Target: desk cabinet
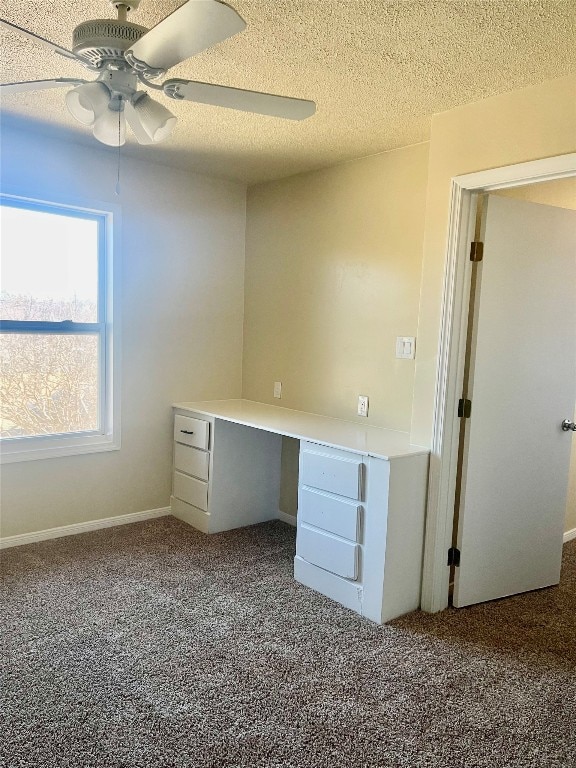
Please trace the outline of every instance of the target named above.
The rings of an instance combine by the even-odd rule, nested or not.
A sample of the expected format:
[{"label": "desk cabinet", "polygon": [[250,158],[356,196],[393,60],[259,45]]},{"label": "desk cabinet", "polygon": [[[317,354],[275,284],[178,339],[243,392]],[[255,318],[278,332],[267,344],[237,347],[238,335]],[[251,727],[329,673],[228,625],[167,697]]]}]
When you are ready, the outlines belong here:
[{"label": "desk cabinet", "polygon": [[[197,404],[211,410],[175,407],[172,514],[208,534],[273,519],[278,516],[282,434],[300,438],[298,509],[294,577],[300,582],[379,624],[419,607],[421,586],[428,451],[409,445],[405,435],[374,428],[365,429],[349,423],[247,401],[218,401]],[[331,443],[301,438],[304,432],[331,434]],[[370,441],[375,441],[376,450],[367,446]]]},{"label": "desk cabinet", "polygon": [[249,427],[193,413],[176,412],[174,420],[173,483],[171,502],[172,514],[205,533],[214,533],[277,518],[280,482],[281,436]]},{"label": "desk cabinet", "polygon": [[320,444],[302,441],[300,449],[300,475],[296,554],[294,562],[295,579],[371,619],[380,623],[419,607],[422,566],[425,497],[428,456],[414,455],[388,460],[328,448]]}]

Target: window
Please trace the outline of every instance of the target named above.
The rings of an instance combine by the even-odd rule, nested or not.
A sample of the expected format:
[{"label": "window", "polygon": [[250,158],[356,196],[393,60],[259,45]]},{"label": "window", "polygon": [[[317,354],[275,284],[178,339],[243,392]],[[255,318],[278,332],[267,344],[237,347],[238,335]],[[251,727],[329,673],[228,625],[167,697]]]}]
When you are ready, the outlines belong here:
[{"label": "window", "polygon": [[3,461],[17,461],[118,448],[118,406],[113,375],[112,272],[112,212],[66,206],[1,195],[0,199],[1,233],[0,305],[0,447]]}]

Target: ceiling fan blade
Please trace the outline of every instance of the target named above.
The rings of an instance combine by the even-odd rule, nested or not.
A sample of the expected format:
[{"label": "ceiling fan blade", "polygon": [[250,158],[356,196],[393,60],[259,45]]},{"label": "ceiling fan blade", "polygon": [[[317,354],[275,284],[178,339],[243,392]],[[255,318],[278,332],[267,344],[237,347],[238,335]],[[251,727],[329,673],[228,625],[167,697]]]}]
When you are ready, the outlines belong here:
[{"label": "ceiling fan blade", "polygon": [[238,110],[295,120],[302,120],[314,114],[317,108],[313,101],[305,100],[205,83],[201,82],[173,79],[167,81],[162,85],[167,96],[177,99],[183,99],[195,102]]},{"label": "ceiling fan blade", "polygon": [[233,8],[217,0],[189,0],[160,22],[135,43],[128,53],[136,60],[146,64],[149,68],[165,70],[219,42],[243,30],[246,24]]},{"label": "ceiling fan blade", "polygon": [[72,52],[46,39],[12,23],[0,18],[0,25],[12,30],[19,34],[51,49],[58,54],[78,61],[78,57]]},{"label": "ceiling fan blade", "polygon": [[1,93],[16,93],[20,92],[33,91],[63,87],[70,87],[89,82],[81,79],[63,78],[57,78],[59,79],[29,81],[0,84]]}]

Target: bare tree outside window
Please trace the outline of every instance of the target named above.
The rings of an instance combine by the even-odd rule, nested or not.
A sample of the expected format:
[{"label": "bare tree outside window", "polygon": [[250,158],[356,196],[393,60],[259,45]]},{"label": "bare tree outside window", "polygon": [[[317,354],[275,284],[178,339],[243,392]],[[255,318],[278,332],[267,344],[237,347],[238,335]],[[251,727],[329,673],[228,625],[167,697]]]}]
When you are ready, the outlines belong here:
[{"label": "bare tree outside window", "polygon": [[[0,338],[0,438],[87,431],[98,429],[99,367],[99,338],[95,335],[75,335],[3,333]],[[52,308],[35,306],[35,301],[27,297],[1,294],[0,305],[14,319],[31,320],[40,315],[71,316],[64,302],[54,303]],[[74,314],[80,323],[93,316],[94,307],[90,305],[74,307]]]}]

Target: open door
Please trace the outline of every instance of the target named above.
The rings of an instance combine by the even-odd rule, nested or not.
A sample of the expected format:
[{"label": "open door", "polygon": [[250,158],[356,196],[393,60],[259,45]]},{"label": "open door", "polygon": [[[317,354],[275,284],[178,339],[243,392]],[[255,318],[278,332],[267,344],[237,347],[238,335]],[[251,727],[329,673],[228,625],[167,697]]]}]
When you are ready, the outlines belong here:
[{"label": "open door", "polygon": [[559,582],[572,433],[561,430],[561,422],[572,419],[576,394],[576,211],[489,195],[486,211],[483,260],[478,266],[479,271],[471,347],[469,396],[472,411],[466,422],[458,528],[459,567],[455,568],[453,603],[456,608],[552,585]]}]

